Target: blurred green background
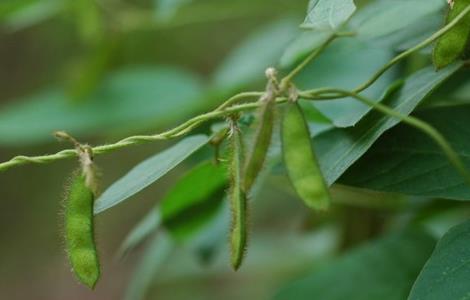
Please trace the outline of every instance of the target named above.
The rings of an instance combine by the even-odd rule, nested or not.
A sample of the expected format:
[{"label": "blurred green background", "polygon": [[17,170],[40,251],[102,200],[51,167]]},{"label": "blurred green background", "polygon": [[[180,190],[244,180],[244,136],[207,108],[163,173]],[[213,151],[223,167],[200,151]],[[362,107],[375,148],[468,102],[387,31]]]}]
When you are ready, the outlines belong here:
[{"label": "blurred green background", "polygon": [[[71,0],[65,1],[43,0],[9,0],[0,2],[0,160],[4,161],[18,154],[38,154],[54,152],[68,145],[58,143],[50,133],[55,130],[66,130],[82,141],[97,144],[114,141],[131,134],[161,131],[213,106],[235,91],[245,87],[248,81],[252,86],[262,87],[264,68],[277,60],[304,15],[307,1],[233,1]],[[1,205],[0,232],[0,299],[121,299],[144,248],[139,248],[124,260],[114,259],[117,249],[127,233],[158,200],[187,168],[197,162],[197,157],[188,161],[163,179],[121,206],[98,216],[96,222],[97,239],[102,261],[102,279],[93,293],[77,283],[69,267],[63,245],[61,223],[64,188],[70,173],[77,165],[74,160],[62,161],[45,166],[30,165],[0,174]],[[289,195],[281,196],[274,191],[253,206],[253,242],[246,266],[238,273],[232,273],[223,249],[208,269],[199,264],[191,249],[179,250],[172,254],[158,273],[149,293],[149,299],[262,299],[272,294],[280,281],[312,261],[311,250],[329,247],[310,243],[310,236],[292,249],[288,245],[295,245],[296,235],[278,236],[278,232],[302,227],[299,220],[309,215],[298,201],[284,201]],[[97,158],[97,162],[103,171],[103,187],[107,186],[137,163],[169,145],[161,142],[117,152]],[[253,65],[237,66],[233,73],[221,64],[242,41],[264,37],[259,43],[270,48],[260,50],[267,55]],[[242,56],[258,50],[255,45]],[[286,217],[278,218],[280,211]],[[225,247],[226,236],[221,243]]]},{"label": "blurred green background", "polygon": [[[56,130],[66,130],[81,141],[96,145],[115,141],[128,135],[159,132],[195,115],[209,110],[237,91],[264,88],[264,68],[277,64],[289,42],[301,32],[298,26],[305,16],[308,0],[3,0],[0,5],[0,162],[19,154],[32,155],[55,152],[69,145],[58,143],[50,134]],[[376,193],[338,185],[332,189],[335,206],[330,213],[316,214],[306,209],[290,189],[282,170],[275,167],[250,207],[251,237],[246,263],[236,274],[228,264],[225,209],[211,227],[222,231],[206,231],[214,252],[209,262],[201,262],[200,246],[204,238],[165,249],[165,235],[154,235],[123,259],[116,258],[116,252],[127,234],[154,206],[176,180],[202,157],[211,157],[212,150],[207,148],[128,201],[96,217],[96,233],[102,264],[102,278],[93,292],[78,284],[70,270],[63,245],[61,224],[63,197],[70,172],[78,166],[75,160],[58,161],[47,165],[26,165],[0,174],[0,299],[105,299],[138,298],[171,300],[188,299],[270,299],[287,283],[325,265],[337,254],[390,229],[401,229],[412,213],[402,210],[403,204],[412,201],[411,211],[432,203],[390,194]],[[351,87],[367,77],[391,57],[390,46],[368,45],[356,40],[333,45],[333,50],[314,66],[320,73],[308,69],[299,76],[298,86],[308,88],[330,83]],[[129,148],[98,157],[96,161],[103,173],[102,186],[107,187],[137,163],[169,146],[171,142],[158,142]],[[410,233],[404,237],[409,245],[396,251],[414,250],[409,254],[417,264],[410,267],[407,279],[393,291],[405,294],[434,245],[434,240]],[[422,66],[428,60],[418,56],[398,72],[407,73]],[[452,222],[462,219],[469,212],[449,203]],[[389,74],[369,92],[379,96],[394,77]],[[343,114],[334,122],[348,126],[357,122],[354,115]],[[330,120],[316,117],[316,126],[322,130],[331,126]],[[359,264],[366,263],[371,253],[358,253],[354,260]],[[449,227],[445,217],[436,221],[435,231]],[[284,296],[278,299],[302,299],[300,295]],[[393,237],[383,243],[389,245],[401,237]],[[208,124],[196,131],[208,132]],[[356,1],[360,7],[369,1]],[[418,248],[412,243],[424,240]],[[321,112],[328,116],[330,107]],[[376,199],[382,200],[380,205],[374,205]]]}]

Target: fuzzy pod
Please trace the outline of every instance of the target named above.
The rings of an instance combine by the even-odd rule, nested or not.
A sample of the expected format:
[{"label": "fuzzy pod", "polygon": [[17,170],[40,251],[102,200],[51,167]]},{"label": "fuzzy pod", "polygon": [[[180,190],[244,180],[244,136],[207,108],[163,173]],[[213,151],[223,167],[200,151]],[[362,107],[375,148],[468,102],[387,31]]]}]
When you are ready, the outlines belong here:
[{"label": "fuzzy pod", "polygon": [[[440,69],[450,64],[462,56],[469,44],[470,32],[470,12],[450,30],[438,39],[433,51],[433,62],[436,68]],[[448,24],[452,21],[470,5],[470,0],[454,0],[454,4],[450,6],[445,23]]]},{"label": "fuzzy pod", "polygon": [[246,194],[250,191],[263,166],[270,146],[274,121],[274,110],[275,104],[273,99],[266,99],[260,108],[258,116],[258,127],[254,135],[253,143],[251,148],[247,155],[247,158],[244,165],[243,182],[243,188]]},{"label": "fuzzy pod", "polygon": [[86,176],[81,173],[74,176],[65,207],[65,239],[69,260],[73,271],[80,282],[92,289],[93,289],[100,276],[100,266],[94,238],[93,205],[95,196],[92,190],[86,183]]},{"label": "fuzzy pod", "polygon": [[298,103],[291,102],[287,106],[283,116],[281,127],[282,147],[284,162],[287,170],[288,176],[297,193],[307,206],[316,209],[323,210],[328,208],[330,203],[330,197],[329,192],[315,155],[309,130],[302,111]]},{"label": "fuzzy pod", "polygon": [[241,134],[237,128],[233,128],[230,144],[230,185],[229,196],[231,207],[232,221],[232,225],[230,233],[231,263],[234,270],[238,270],[242,263],[245,254],[247,242],[247,198],[242,186],[241,174],[243,158],[243,143]]}]

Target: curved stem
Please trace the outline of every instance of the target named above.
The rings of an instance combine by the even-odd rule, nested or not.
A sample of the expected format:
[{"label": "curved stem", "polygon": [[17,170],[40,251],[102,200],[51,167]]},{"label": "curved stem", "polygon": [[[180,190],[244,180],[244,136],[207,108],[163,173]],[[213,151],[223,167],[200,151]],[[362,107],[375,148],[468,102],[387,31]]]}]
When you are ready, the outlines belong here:
[{"label": "curved stem", "polygon": [[315,50],[308,56],[298,65],[288,74],[282,79],[280,84],[281,90],[285,89],[296,75],[307,65],[313,60],[319,56],[329,45],[332,41],[333,42],[338,35],[334,33],[328,37],[328,38],[320,47]]},{"label": "curved stem", "polygon": [[[403,115],[381,104],[369,100],[358,94],[371,85],[385,72],[393,65],[415,52],[425,47],[443,35],[450,30],[465,16],[470,12],[470,5],[452,21],[427,39],[414,47],[398,55],[373,75],[368,81],[351,91],[347,91],[324,88],[301,92],[298,94],[305,99],[322,100],[334,99],[339,98],[343,95],[349,95],[382,112],[391,116],[399,118],[402,121],[418,128],[425,132],[435,140],[447,155],[453,164],[466,178],[470,183],[470,177],[458,156],[446,141],[442,135],[429,125],[415,118]],[[182,136],[203,123],[211,119],[223,117],[239,111],[249,110],[260,106],[258,102],[236,105],[232,105],[243,99],[253,97],[259,97],[265,93],[259,92],[244,92],[236,95],[229,99],[223,104],[211,112],[197,116],[168,131],[153,135],[140,135],[128,137],[113,144],[98,146],[92,149],[95,155],[102,154],[130,146],[135,145]],[[0,172],[13,167],[29,163],[36,163],[41,164],[78,156],[76,149],[66,149],[51,155],[35,156],[17,156],[8,161],[0,163]],[[335,38],[344,35],[332,34],[320,47],[313,52],[301,63],[282,79],[281,83],[281,87],[287,88],[292,79],[311,61],[317,57]],[[284,97],[277,97],[275,103],[284,103],[288,99]]]},{"label": "curved stem", "polygon": [[359,93],[366,89],[370,86],[382,75],[394,65],[409,56],[413,53],[420,50],[425,47],[429,45],[436,40],[445,34],[449,31],[461,20],[470,12],[470,5],[465,10],[460,13],[455,19],[450,22],[445,26],[425,40],[417,45],[403,52],[395,57],[375,73],[369,80],[355,88],[352,92]]},{"label": "curved stem", "polygon": [[470,186],[470,174],[459,156],[442,134],[439,131],[429,124],[415,117],[411,116],[405,115],[383,104],[375,102],[353,91],[350,91],[338,89],[332,89],[328,90],[324,89],[324,93],[334,93],[352,97],[363,103],[384,114],[397,119],[423,132],[436,142],[436,143],[441,149],[447,157],[450,162],[454,167],[464,178]]},{"label": "curved stem", "polygon": [[[138,135],[125,138],[115,143],[99,146],[92,148],[94,154],[97,155],[108,153],[120,149],[135,145],[162,140],[166,140],[184,135],[193,129],[205,122],[210,120],[227,116],[236,112],[250,110],[257,108],[261,103],[256,102],[231,106],[223,109],[218,109],[195,117],[170,130],[154,135]],[[38,156],[17,156],[6,162],[0,163],[0,172],[18,166],[30,163],[43,164],[77,156],[78,154],[75,149],[66,149],[54,154]],[[280,97],[276,99],[276,103],[283,103],[287,101],[285,97]]]},{"label": "curved stem", "polygon": [[264,92],[243,92],[233,96],[226,101],[217,108],[216,110],[222,110],[237,103],[241,100],[248,98],[256,97],[260,97],[264,95]]}]

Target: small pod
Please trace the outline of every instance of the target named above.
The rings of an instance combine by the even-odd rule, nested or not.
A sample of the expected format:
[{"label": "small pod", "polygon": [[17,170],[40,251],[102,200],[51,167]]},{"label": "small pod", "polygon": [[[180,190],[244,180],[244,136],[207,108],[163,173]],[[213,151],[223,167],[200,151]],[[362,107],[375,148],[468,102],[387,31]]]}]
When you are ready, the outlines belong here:
[{"label": "small pod", "polygon": [[86,176],[79,172],[73,180],[65,207],[65,235],[66,247],[70,263],[73,271],[79,280],[91,289],[93,289],[100,276],[100,267],[94,239],[93,206],[95,196],[93,191],[87,184]]},{"label": "small pod", "polygon": [[[440,69],[452,63],[464,54],[465,50],[469,43],[470,33],[470,12],[468,14],[446,33],[438,39],[433,51],[433,62],[436,68]],[[454,0],[453,4],[450,7],[445,23],[448,24],[452,21],[470,5],[470,0]]]},{"label": "small pod", "polygon": [[257,123],[258,121],[258,127],[255,133],[252,147],[248,153],[247,158],[244,165],[243,186],[245,193],[249,192],[260,172],[264,164],[271,141],[274,119],[274,100],[268,97],[260,108]]},{"label": "small pod", "polygon": [[231,261],[232,267],[236,270],[241,266],[246,249],[247,239],[247,200],[246,195],[242,188],[241,181],[241,169],[243,158],[243,142],[239,129],[234,126],[232,129],[232,133],[230,143],[230,184],[229,197],[231,206],[232,220],[232,225],[230,235],[231,257]]},{"label": "small pod", "polygon": [[314,152],[309,130],[300,106],[295,102],[291,102],[287,105],[282,122],[281,129],[283,157],[289,178],[299,196],[305,203],[308,206],[315,209],[323,210],[328,208],[330,203],[330,198],[327,186],[320,169]]}]

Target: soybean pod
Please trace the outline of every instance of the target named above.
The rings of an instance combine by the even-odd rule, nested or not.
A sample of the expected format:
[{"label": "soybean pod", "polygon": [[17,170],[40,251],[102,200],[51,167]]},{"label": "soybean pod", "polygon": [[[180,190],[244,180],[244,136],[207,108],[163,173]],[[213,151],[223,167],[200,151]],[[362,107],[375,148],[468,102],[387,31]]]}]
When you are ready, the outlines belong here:
[{"label": "soybean pod", "polygon": [[80,172],[73,178],[65,209],[65,235],[66,247],[70,263],[73,271],[80,282],[93,289],[100,276],[100,266],[94,238],[93,209],[93,205],[95,197],[94,193],[87,183],[86,175]]},{"label": "soybean pod", "polygon": [[259,174],[264,164],[271,141],[274,119],[274,102],[272,97],[269,96],[260,100],[264,101],[262,106],[260,108],[258,116],[258,127],[254,135],[253,144],[249,152],[248,152],[244,167],[243,182],[243,188],[246,193],[249,192]]},{"label": "soybean pod", "polygon": [[284,162],[287,170],[288,176],[296,192],[306,205],[312,208],[322,210],[328,208],[330,201],[328,189],[322,174],[313,149],[310,133],[301,108],[297,102],[290,102],[287,106],[283,116],[281,127],[282,146]]},{"label": "soybean pod", "polygon": [[247,200],[245,192],[242,188],[241,175],[241,170],[243,158],[243,143],[240,131],[233,123],[230,144],[230,184],[229,197],[231,206],[232,222],[230,236],[231,258],[231,265],[236,270],[241,266],[246,249],[247,239]]},{"label": "soybean pod", "polygon": [[[433,62],[436,68],[440,69],[450,64],[462,56],[465,51],[466,47],[468,47],[470,35],[470,13],[467,13],[455,26],[442,36],[438,40],[434,48],[433,55]],[[470,5],[470,0],[454,0],[450,7],[445,23],[447,24],[451,22]]]}]

